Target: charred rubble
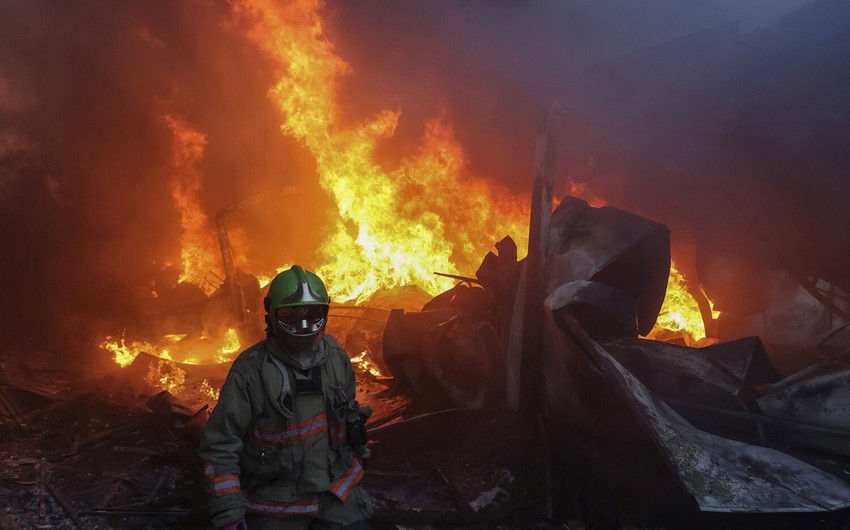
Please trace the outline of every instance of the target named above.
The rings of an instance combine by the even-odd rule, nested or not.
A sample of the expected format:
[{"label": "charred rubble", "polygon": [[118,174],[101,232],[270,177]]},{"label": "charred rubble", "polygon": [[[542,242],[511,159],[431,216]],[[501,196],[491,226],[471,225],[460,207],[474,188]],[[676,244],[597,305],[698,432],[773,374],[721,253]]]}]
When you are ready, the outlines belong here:
[{"label": "charred rubble", "polygon": [[[850,503],[847,400],[846,325],[837,327],[803,356],[797,347],[791,364],[787,352],[750,337],[700,347],[639,338],[651,330],[663,302],[670,262],[669,232],[665,226],[612,207],[593,208],[582,200],[566,196],[552,214],[547,240],[539,348],[542,381],[532,415],[524,407],[522,356],[528,260],[517,260],[517,249],[510,237],[498,242],[472,277],[459,277],[457,286],[423,303],[421,311],[391,309],[401,298],[423,300],[422,292],[402,289],[375,297],[370,306],[335,306],[336,336],[378,370],[361,371],[358,398],[376,410],[368,425],[374,456],[364,483],[376,503],[375,527],[512,528],[650,528],[665,527],[846,528]],[[199,393],[200,381],[220,386],[228,366],[179,364],[142,354],[116,376],[64,371],[39,358],[5,360],[0,392],[4,439],[0,445],[3,528],[206,528],[207,522],[196,450],[212,399]],[[183,373],[181,398],[140,385],[148,373],[178,368]],[[35,384],[36,372],[53,387]]]},{"label": "charred rubble", "polygon": [[[669,233],[665,227],[612,207],[592,208],[584,201],[567,197],[552,214],[547,250],[548,265],[545,284],[543,357],[544,397],[539,417],[523,418],[521,405],[516,421],[527,429],[539,424],[546,460],[539,476],[545,479],[550,512],[615,526],[638,520],[663,526],[692,525],[807,525],[828,520],[839,526],[847,522],[850,493],[846,444],[850,432],[846,407],[847,371],[842,362],[844,326],[831,333],[796,362],[807,365],[790,373],[780,372],[757,336],[700,347],[637,338],[651,330],[663,301],[669,267]],[[420,312],[391,314],[384,336],[383,359],[406,393],[415,399],[446,407],[515,410],[517,387],[508,381],[521,370],[511,337],[521,333],[523,286],[514,248],[508,239],[499,243],[500,256],[489,254],[475,277],[434,299]],[[505,327],[504,307],[516,308],[510,326]]]}]

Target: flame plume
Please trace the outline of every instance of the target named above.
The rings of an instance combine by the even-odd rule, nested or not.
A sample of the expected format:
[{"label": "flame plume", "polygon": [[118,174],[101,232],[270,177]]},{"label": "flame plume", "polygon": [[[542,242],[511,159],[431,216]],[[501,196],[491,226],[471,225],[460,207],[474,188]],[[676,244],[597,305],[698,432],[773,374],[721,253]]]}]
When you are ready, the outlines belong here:
[{"label": "flame plume", "polygon": [[196,166],[203,157],[206,141],[206,137],[188,125],[182,118],[166,114],[165,120],[173,136],[173,163],[174,171],[171,182],[172,195],[176,206],[179,211],[183,233],[181,237],[181,256],[183,271],[179,280],[193,283],[201,287],[209,296],[217,287],[209,278],[210,273],[220,272],[217,247],[208,219],[198,203],[198,196],[201,186],[201,173]]},{"label": "flame plume", "polygon": [[315,158],[321,185],[334,196],[339,214],[335,231],[321,247],[322,264],[317,271],[326,280],[335,299],[363,299],[381,288],[414,283],[434,295],[452,286],[452,280],[435,276],[434,270],[458,274],[476,268],[481,257],[494,242],[509,234],[518,239],[518,246],[523,249],[527,230],[527,203],[494,186],[466,175],[464,155],[445,119],[437,118],[428,123],[422,148],[414,155],[403,158],[399,167],[387,172],[374,161],[374,152],[380,141],[393,136],[401,112],[385,110],[368,120],[352,125],[342,124],[336,102],[340,80],[351,68],[335,53],[331,42],[325,37],[320,14],[324,3],[310,0],[281,3],[264,0],[241,0],[234,4],[236,14],[251,21],[248,34],[278,66],[278,81],[268,94],[272,102],[284,114],[283,132],[299,139]]},{"label": "flame plume", "polygon": [[665,298],[656,323],[648,337],[662,340],[666,336],[681,336],[690,345],[695,345],[706,338],[705,325],[698,304],[689,291],[684,277],[677,269],[672,260]]},{"label": "flame plume", "polygon": [[[325,5],[322,0],[233,0],[233,15],[247,30],[247,36],[269,57],[275,67],[276,83],[267,93],[270,101],[283,117],[281,132],[299,140],[314,159],[319,182],[337,204],[334,229],[320,246],[317,273],[326,280],[334,300],[363,300],[380,289],[415,284],[434,295],[453,286],[454,280],[433,275],[435,271],[464,275],[474,271],[493,243],[511,234],[520,250],[527,247],[529,200],[468,173],[466,158],[445,113],[427,121],[419,149],[400,158],[397,167],[386,169],[377,162],[376,149],[395,134],[401,111],[385,110],[355,124],[343,121],[337,102],[341,81],[351,70],[326,36],[320,14]],[[183,231],[181,238],[182,282],[192,282],[211,294],[217,289],[210,276],[222,276],[214,232],[198,200],[202,176],[199,168],[207,143],[205,135],[191,127],[183,118],[169,114],[163,117],[172,135],[174,155],[171,188]],[[106,339],[100,347],[113,353],[116,364],[127,365],[143,350],[164,360],[151,366],[148,382],[179,392],[185,388],[185,373],[172,359],[190,363],[214,360],[227,363],[242,349],[236,329],[229,329],[222,337],[164,338],[154,343]],[[705,336],[699,310],[680,275],[673,264],[662,313],[651,335],[683,336],[692,344]],[[199,392],[217,400],[217,391],[205,379]],[[571,183],[572,195],[588,197],[585,186]],[[353,361],[379,375],[366,361],[363,353]],[[241,263],[242,270],[252,271],[247,260]],[[591,196],[594,207],[605,202]]]}]

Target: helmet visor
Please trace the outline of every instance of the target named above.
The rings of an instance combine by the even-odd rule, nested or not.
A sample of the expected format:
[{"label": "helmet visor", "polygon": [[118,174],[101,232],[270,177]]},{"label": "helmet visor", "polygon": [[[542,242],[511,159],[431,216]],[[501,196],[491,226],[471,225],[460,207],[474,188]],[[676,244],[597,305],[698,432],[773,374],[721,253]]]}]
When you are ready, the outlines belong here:
[{"label": "helmet visor", "polygon": [[304,306],[292,306],[279,308],[276,313],[277,322],[283,331],[292,335],[299,336],[306,336],[314,334],[320,331],[324,326],[328,310],[328,306],[322,305],[306,305]]}]

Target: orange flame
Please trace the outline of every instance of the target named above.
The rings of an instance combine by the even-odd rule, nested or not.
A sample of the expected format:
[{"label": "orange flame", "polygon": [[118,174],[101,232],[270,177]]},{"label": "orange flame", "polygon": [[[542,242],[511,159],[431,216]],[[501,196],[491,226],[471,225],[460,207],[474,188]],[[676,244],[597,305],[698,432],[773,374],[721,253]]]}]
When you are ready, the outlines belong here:
[{"label": "orange flame", "polygon": [[141,351],[150,350],[154,347],[146,342],[132,342],[128,345],[123,337],[118,341],[112,341],[112,336],[107,336],[103,342],[98,347],[112,353],[114,362],[120,366],[125,367],[132,363]]},{"label": "orange flame", "polygon": [[417,154],[404,158],[397,169],[386,171],[374,161],[374,152],[380,141],[393,136],[401,112],[384,110],[369,120],[353,125],[343,124],[335,101],[341,78],[351,69],[334,51],[332,43],[325,37],[319,12],[324,3],[311,0],[282,3],[265,0],[243,0],[235,3],[235,12],[251,20],[250,37],[279,65],[277,84],[269,92],[270,99],[284,115],[283,131],[301,140],[315,158],[321,185],[334,196],[339,213],[335,231],[321,247],[323,262],[316,272],[328,281],[334,299],[363,299],[379,289],[415,283],[434,295],[453,286],[453,280],[433,275],[437,271],[459,274],[473,269],[493,243],[511,234],[524,249],[527,230],[527,203],[488,183],[467,175],[464,155],[445,119],[434,119],[427,125],[423,145]]},{"label": "orange flame", "polygon": [[229,328],[220,339],[214,340],[206,337],[194,338],[188,338],[182,334],[165,335],[155,343],[144,341],[128,341],[123,337],[119,340],[113,340],[111,336],[107,336],[100,344],[100,348],[112,353],[114,362],[122,367],[131,364],[141,352],[168,360],[175,360],[187,364],[198,364],[211,360],[220,363],[231,362],[242,349],[236,329]]},{"label": "orange flame", "polygon": [[184,385],[186,380],[186,372],[173,361],[161,358],[158,362],[151,364],[146,379],[148,383],[162,388],[176,395],[182,393],[185,389]]},{"label": "orange flame", "polygon": [[202,287],[208,295],[215,291],[217,284],[210,280],[210,273],[220,272],[217,245],[207,217],[198,203],[198,194],[201,188],[201,173],[196,166],[203,157],[206,141],[205,136],[192,128],[180,117],[166,115],[165,120],[173,136],[173,162],[174,172],[171,182],[172,196],[179,211],[183,233],[181,237],[181,258],[183,266],[183,272],[179,278],[181,282],[187,281]]},{"label": "orange flame", "polygon": [[359,354],[351,358],[352,365],[358,366],[365,372],[369,372],[372,376],[381,378],[382,374],[377,366],[368,359],[367,360],[368,351],[364,350]]},{"label": "orange flame", "polygon": [[241,346],[237,331],[232,328],[228,329],[223,338],[223,342],[217,351],[216,360],[219,363],[223,363],[231,361],[241,350]]},{"label": "orange flame", "polygon": [[[466,275],[475,270],[492,244],[507,235],[513,236],[519,249],[527,248],[529,201],[468,173],[466,158],[445,115],[428,121],[420,149],[402,158],[397,168],[385,169],[375,161],[375,152],[381,143],[394,135],[401,111],[385,110],[357,124],[344,123],[336,103],[341,80],[351,70],[325,35],[320,13],[325,3],[321,0],[278,2],[274,0],[233,0],[234,14],[248,25],[248,35],[277,66],[276,82],[267,95],[283,116],[282,132],[298,139],[314,158],[321,186],[335,199],[338,215],[333,232],[320,247],[321,263],[316,272],[325,279],[335,300],[364,299],[379,289],[415,284],[434,295],[451,287],[455,280],[433,275],[435,271]],[[179,280],[199,285],[210,295],[217,285],[210,277],[221,271],[214,231],[197,200],[202,180],[198,165],[203,156],[207,138],[177,116],[164,116],[174,140],[172,194],[181,219],[181,258],[184,270]],[[158,344],[105,340],[100,347],[112,353],[116,363],[125,366],[142,350],[167,360],[174,354],[190,364],[205,358],[227,363],[241,348],[236,331],[231,329],[213,345],[211,341],[186,345],[182,338],[171,342],[165,338]],[[671,267],[668,293],[656,329],[680,330],[693,341],[705,336],[699,312],[675,267]],[[165,360],[152,369],[148,379],[170,389],[182,388],[181,369]],[[588,197],[584,184],[569,183],[572,195]],[[217,399],[217,392],[205,380],[200,392]],[[364,354],[356,361],[371,372]],[[597,197],[588,198],[594,207],[605,204]],[[262,286],[272,278],[262,277]]]}]

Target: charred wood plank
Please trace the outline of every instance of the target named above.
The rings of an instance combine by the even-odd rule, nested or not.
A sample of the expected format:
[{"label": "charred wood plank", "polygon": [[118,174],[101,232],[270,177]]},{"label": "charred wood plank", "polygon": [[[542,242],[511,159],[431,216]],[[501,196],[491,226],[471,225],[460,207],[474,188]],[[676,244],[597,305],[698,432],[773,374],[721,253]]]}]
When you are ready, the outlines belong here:
[{"label": "charred wood plank", "polygon": [[9,395],[2,384],[0,384],[0,406],[6,413],[9,422],[19,429],[28,431],[32,429],[25,417]]},{"label": "charred wood plank", "polygon": [[461,281],[466,283],[471,284],[483,285],[479,279],[473,278],[453,274],[437,272],[432,273],[439,276],[450,278]]},{"label": "charred wood plank", "polygon": [[46,517],[46,491],[45,491],[47,479],[47,463],[45,458],[41,458],[39,462],[39,483],[38,506],[39,519]]},{"label": "charred wood plank", "polygon": [[110,503],[121,487],[122,482],[126,479],[120,478],[115,480],[114,480],[112,484],[98,504],[96,509],[103,509],[109,506]]},{"label": "charred wood plank", "polygon": [[64,495],[56,486],[48,482],[47,485],[47,489],[77,527],[82,530],[86,528],[85,524],[82,520],[77,512]]},{"label": "charred wood plank", "polygon": [[435,466],[434,471],[435,473],[446,488],[451,496],[452,502],[457,510],[461,512],[472,511],[471,507],[464,499],[456,487],[446,476],[440,468]]},{"label": "charred wood plank", "polygon": [[64,399],[43,389],[22,385],[0,377],[0,385],[30,393],[54,402],[66,401]]}]

